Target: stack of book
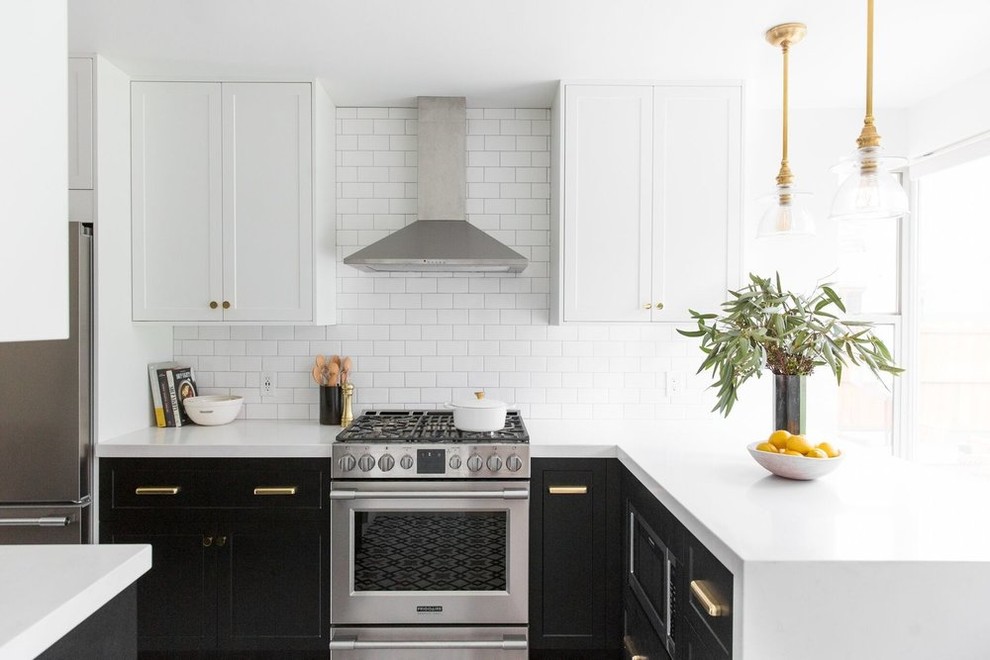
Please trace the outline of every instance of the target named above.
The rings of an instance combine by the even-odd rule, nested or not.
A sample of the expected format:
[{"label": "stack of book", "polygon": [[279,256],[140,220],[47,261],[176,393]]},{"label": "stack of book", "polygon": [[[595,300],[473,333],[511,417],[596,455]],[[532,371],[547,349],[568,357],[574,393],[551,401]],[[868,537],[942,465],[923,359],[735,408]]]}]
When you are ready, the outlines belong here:
[{"label": "stack of book", "polygon": [[175,362],[157,362],[148,365],[155,420],[157,427],[180,427],[191,423],[190,419],[185,412],[182,403],[185,398],[198,395],[193,371],[191,367],[181,365]]}]

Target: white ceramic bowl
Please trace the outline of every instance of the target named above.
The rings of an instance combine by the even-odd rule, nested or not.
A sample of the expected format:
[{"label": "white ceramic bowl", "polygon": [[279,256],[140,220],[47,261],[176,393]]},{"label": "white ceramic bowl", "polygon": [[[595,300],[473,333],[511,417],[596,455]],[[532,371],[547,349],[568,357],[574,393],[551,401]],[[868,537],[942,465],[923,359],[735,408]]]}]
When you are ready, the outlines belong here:
[{"label": "white ceramic bowl", "polygon": [[756,450],[757,441],[747,446],[749,452],[756,462],[772,473],[778,476],[796,480],[814,480],[831,472],[841,465],[843,458],[842,454],[836,457],[823,459],[772,453]]},{"label": "white ceramic bowl", "polygon": [[186,412],[195,423],[201,425],[221,425],[231,422],[236,418],[242,407],[243,397],[228,395],[207,395],[201,396],[189,397],[183,400],[183,405]]}]

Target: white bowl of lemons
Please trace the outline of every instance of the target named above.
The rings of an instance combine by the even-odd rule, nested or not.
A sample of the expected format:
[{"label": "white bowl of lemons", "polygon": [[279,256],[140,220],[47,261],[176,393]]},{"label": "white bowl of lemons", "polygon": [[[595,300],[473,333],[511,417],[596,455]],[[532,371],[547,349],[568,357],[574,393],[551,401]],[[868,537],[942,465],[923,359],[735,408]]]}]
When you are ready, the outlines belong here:
[{"label": "white bowl of lemons", "polygon": [[777,430],[772,433],[766,441],[753,443],[747,446],[748,451],[757,463],[777,476],[797,480],[813,480],[832,472],[842,461],[842,454],[829,443],[825,442],[813,444],[802,435],[793,435],[785,430]]}]

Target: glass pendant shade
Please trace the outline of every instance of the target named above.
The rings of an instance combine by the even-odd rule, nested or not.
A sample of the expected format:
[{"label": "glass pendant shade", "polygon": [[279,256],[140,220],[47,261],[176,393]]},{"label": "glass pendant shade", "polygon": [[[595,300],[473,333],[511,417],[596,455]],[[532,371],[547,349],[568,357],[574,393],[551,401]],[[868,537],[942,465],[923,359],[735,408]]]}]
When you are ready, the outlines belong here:
[{"label": "glass pendant shade", "polygon": [[779,185],[776,192],[769,199],[769,205],[761,217],[757,231],[757,238],[766,238],[777,236],[813,235],[815,231],[815,223],[812,215],[807,209],[802,197],[807,197],[808,193],[799,193],[791,190],[790,186],[784,185]]},{"label": "glass pendant shade", "polygon": [[841,184],[833,200],[829,218],[837,220],[878,220],[896,218],[910,213],[907,195],[897,178],[890,171],[891,161],[896,159],[882,158],[878,147],[866,147],[859,150],[853,161],[851,171]]}]

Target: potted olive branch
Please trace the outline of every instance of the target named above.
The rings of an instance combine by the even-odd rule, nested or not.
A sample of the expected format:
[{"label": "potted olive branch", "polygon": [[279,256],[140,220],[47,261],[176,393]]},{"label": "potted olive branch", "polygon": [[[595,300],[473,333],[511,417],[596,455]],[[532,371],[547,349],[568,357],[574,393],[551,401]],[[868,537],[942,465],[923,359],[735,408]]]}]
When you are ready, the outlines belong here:
[{"label": "potted olive branch", "polygon": [[722,304],[722,314],[689,311],[697,323],[697,330],[677,330],[683,336],[701,338],[700,348],[706,355],[697,373],[711,369],[717,389],[717,402],[713,410],[727,416],[738,399],[738,388],[753,375],[760,377],[765,367],[774,374],[775,394],[775,429],[786,429],[793,433],[804,433],[804,378],[819,366],[828,365],[840,385],[843,371],[848,364],[865,365],[880,379],[881,372],[897,375],[904,371],[895,365],[888,347],[872,332],[873,323],[840,319],[835,312],[847,312],[843,302],[828,284],[819,284],[808,297],[782,289],[779,272],[773,280],[749,274],[750,284],[738,291],[728,291],[732,298]]}]

